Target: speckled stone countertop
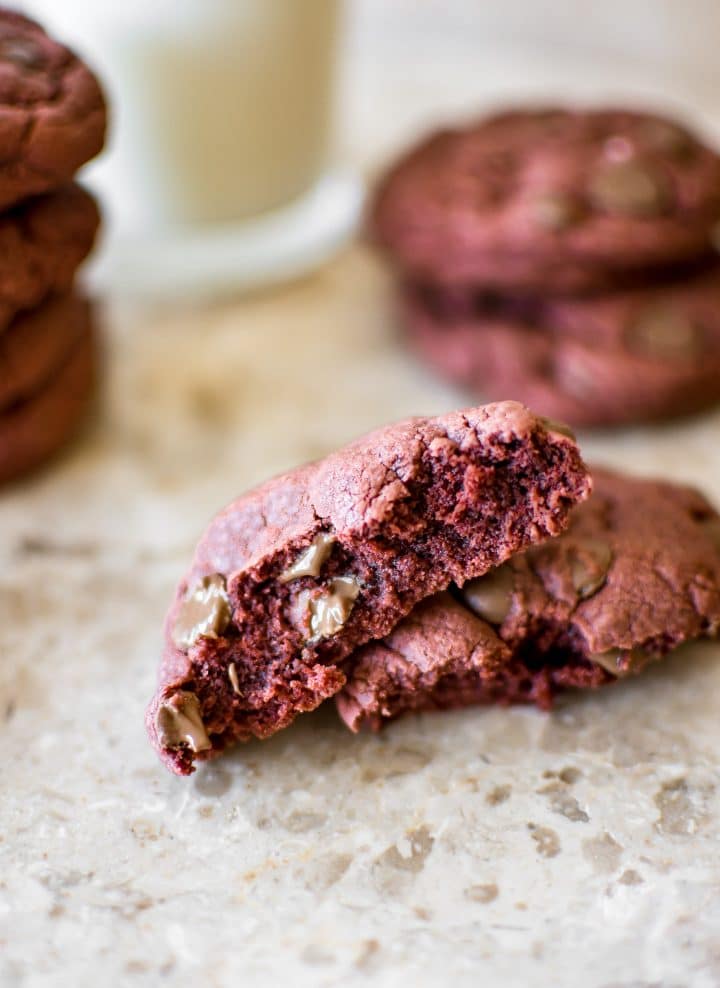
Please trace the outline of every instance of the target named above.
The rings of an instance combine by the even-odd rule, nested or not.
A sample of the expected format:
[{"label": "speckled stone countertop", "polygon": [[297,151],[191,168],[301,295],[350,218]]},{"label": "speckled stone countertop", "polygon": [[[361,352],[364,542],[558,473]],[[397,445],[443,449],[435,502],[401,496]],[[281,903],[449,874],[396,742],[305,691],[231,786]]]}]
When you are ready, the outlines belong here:
[{"label": "speckled stone countertop", "polygon": [[[233,988],[426,985],[459,988],[719,988],[720,977],[720,645],[691,646],[637,678],[594,695],[567,695],[552,716],[529,710],[479,710],[409,719],[376,736],[351,736],[329,708],[308,716],[269,742],[246,745],[184,780],[168,775],[144,738],[143,711],[153,687],[164,611],[203,525],[224,502],[268,475],[324,453],[368,429],[408,414],[442,412],[466,402],[406,359],[393,334],[387,276],[366,252],[355,247],[314,278],[252,299],[194,309],[111,305],[107,313],[107,377],[96,419],[67,457],[22,485],[0,491],[0,738],[3,756],[0,808],[0,985],[4,988],[111,986]],[[597,59],[518,54],[510,70],[491,44],[479,56],[476,39],[446,37],[451,5],[438,5],[438,29],[406,34],[418,20],[397,16],[395,32],[383,27],[380,0],[372,0],[377,17],[348,53],[345,151],[366,165],[430,120],[528,93],[571,93],[577,98],[630,92],[664,104],[678,99],[720,121],[714,84],[704,104],[664,67],[649,79],[637,58],[616,72]],[[588,458],[630,470],[695,482],[720,504],[719,412],[678,426],[581,439]]]},{"label": "speckled stone countertop", "polygon": [[[406,720],[378,736],[350,736],[328,707],[266,743],[249,744],[183,780],[166,773],[145,741],[142,710],[153,688],[163,611],[203,524],[215,509],[250,484],[394,417],[458,407],[462,396],[438,385],[405,358],[392,335],[386,274],[358,247],[309,281],[255,299],[196,311],[110,310],[107,391],[94,425],[61,463],[0,496],[0,703],[3,761],[0,813],[0,983],[4,986],[179,985],[508,985],[600,988],[720,985],[720,719],[720,647],[690,647],[636,679],[592,696],[567,696],[551,716],[528,710],[478,710]],[[720,414],[687,424],[588,440],[583,448],[595,460],[694,481],[720,501]]]}]

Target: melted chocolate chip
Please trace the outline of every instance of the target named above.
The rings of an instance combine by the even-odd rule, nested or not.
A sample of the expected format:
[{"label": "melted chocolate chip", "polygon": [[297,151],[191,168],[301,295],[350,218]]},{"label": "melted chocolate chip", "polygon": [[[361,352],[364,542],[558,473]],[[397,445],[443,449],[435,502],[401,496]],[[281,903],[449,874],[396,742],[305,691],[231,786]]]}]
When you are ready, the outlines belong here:
[{"label": "melted chocolate chip", "polygon": [[212,746],[201,717],[200,706],[197,696],[193,692],[181,691],[171,696],[160,705],[156,717],[156,725],[161,745],[165,748],[172,749],[187,745],[195,752],[209,750]]},{"label": "melted chocolate chip", "polygon": [[686,157],[692,149],[693,142],[688,133],[681,127],[669,121],[657,120],[648,120],[643,126],[641,132],[642,138],[648,147],[655,151],[675,157]]},{"label": "melted chocolate chip", "polygon": [[569,425],[559,421],[545,417],[540,417],[541,422],[546,431],[550,434],[555,434],[575,440],[576,436],[574,432]]},{"label": "melted chocolate chip", "polygon": [[468,582],[460,589],[460,593],[467,606],[479,617],[494,625],[501,625],[511,610],[514,581],[513,572],[509,566],[503,565],[492,570],[484,576]]},{"label": "melted chocolate chip", "polygon": [[669,307],[656,307],[645,309],[630,325],[626,332],[626,342],[631,350],[653,357],[666,360],[683,359],[687,360],[699,355],[703,348],[703,338],[698,326],[687,315]]},{"label": "melted chocolate chip", "polygon": [[647,653],[640,649],[633,649],[629,652],[618,649],[611,649],[606,652],[590,654],[589,660],[595,664],[599,665],[612,675],[619,679],[640,671],[651,658]]},{"label": "melted chocolate chip", "polygon": [[330,585],[329,592],[319,597],[308,599],[310,631],[314,639],[330,637],[340,631],[345,624],[360,592],[360,583],[354,576],[342,576],[332,580]]},{"label": "melted chocolate chip", "polygon": [[595,173],[591,179],[588,191],[593,205],[603,212],[652,217],[661,214],[667,205],[666,192],[658,177],[647,167],[633,160],[605,163]]},{"label": "melted chocolate chip", "polygon": [[582,217],[582,208],[577,200],[561,192],[549,192],[537,197],[532,204],[532,213],[535,223],[544,229],[554,232],[562,231],[576,224]]},{"label": "melted chocolate chip", "polygon": [[316,577],[320,575],[322,567],[331,554],[335,539],[332,535],[325,533],[319,533],[314,539],[310,545],[298,558],[295,563],[286,569],[279,578],[281,583],[289,582],[306,575]]},{"label": "melted chocolate chip", "polygon": [[0,40],[0,61],[6,61],[24,69],[37,70],[43,67],[45,61],[40,47],[33,41],[23,38],[6,38]]},{"label": "melted chocolate chip", "polygon": [[596,593],[605,582],[613,557],[612,549],[608,543],[598,539],[587,538],[577,542],[573,548],[570,560],[571,579],[575,590],[580,599],[585,599]]},{"label": "melted chocolate chip", "polygon": [[200,637],[217,637],[223,633],[230,621],[231,612],[225,585],[225,578],[220,574],[214,574],[202,578],[180,606],[173,628],[172,637],[178,648],[186,650],[193,646]]}]

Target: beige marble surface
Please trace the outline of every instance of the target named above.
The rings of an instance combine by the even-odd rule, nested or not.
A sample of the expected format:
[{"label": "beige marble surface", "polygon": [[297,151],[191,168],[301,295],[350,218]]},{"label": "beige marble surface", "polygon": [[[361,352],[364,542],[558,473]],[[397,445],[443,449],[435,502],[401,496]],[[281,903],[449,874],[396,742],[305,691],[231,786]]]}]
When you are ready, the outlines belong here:
[{"label": "beige marble surface", "polygon": [[[195,311],[117,307],[108,312],[107,388],[94,424],[63,462],[0,496],[0,712],[3,759],[0,810],[0,983],[4,986],[163,985],[507,985],[600,988],[715,988],[720,982],[720,778],[718,773],[720,648],[692,647],[638,679],[594,696],[568,696],[551,717],[530,710],[472,711],[407,720],[378,737],[352,737],[338,723],[331,708],[309,716],[268,743],[248,745],[185,780],[166,774],[146,742],[141,716],[153,684],[163,610],[200,529],[215,508],[261,477],[324,451],[376,424],[410,413],[449,409],[463,400],[407,361],[393,336],[386,275],[357,247],[314,278],[266,296]],[[590,456],[637,471],[691,479],[720,500],[720,414],[671,428],[628,432],[583,443]]]}]

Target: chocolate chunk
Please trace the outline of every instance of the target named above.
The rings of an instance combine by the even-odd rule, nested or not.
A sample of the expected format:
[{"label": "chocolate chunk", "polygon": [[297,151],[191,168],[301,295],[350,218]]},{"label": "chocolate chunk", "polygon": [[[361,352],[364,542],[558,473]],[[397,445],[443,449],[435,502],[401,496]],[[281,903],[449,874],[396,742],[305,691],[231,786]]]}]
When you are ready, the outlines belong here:
[{"label": "chocolate chunk", "polygon": [[330,637],[340,631],[345,624],[360,592],[360,585],[356,578],[350,575],[338,577],[331,581],[329,592],[319,597],[308,599],[310,629],[313,639]]},{"label": "chocolate chunk", "polygon": [[45,63],[41,49],[31,39],[15,38],[5,38],[0,41],[0,60],[9,62],[24,69],[37,70],[43,67]]},{"label": "chocolate chunk", "polygon": [[478,579],[467,582],[460,591],[462,598],[470,609],[478,616],[492,624],[501,625],[510,612],[514,582],[512,570],[508,566],[504,565],[491,571],[486,575]]},{"label": "chocolate chunk", "polygon": [[589,194],[593,205],[604,212],[643,216],[655,216],[663,212],[667,204],[666,192],[658,177],[645,166],[635,161],[631,160],[605,164],[598,169],[590,181]]},{"label": "chocolate chunk", "polygon": [[182,651],[191,648],[200,637],[217,637],[223,633],[230,621],[231,612],[225,584],[225,578],[220,574],[214,574],[202,578],[180,606],[173,628],[173,641]]},{"label": "chocolate chunk", "polygon": [[551,231],[559,231],[564,230],[577,223],[582,218],[582,210],[579,202],[566,194],[559,192],[554,193],[550,192],[539,196],[532,202],[532,215],[538,226]]},{"label": "chocolate chunk", "polygon": [[604,584],[613,556],[612,549],[608,543],[598,539],[586,538],[576,544],[570,562],[572,583],[580,598],[584,599],[593,595]]},{"label": "chocolate chunk", "polygon": [[228,669],[228,677],[231,683],[234,692],[239,695],[243,695],[240,688],[238,675],[236,666],[234,662],[230,662]]},{"label": "chocolate chunk", "polygon": [[573,440],[576,440],[576,435],[569,425],[559,421],[546,417],[541,417],[541,420],[547,432],[553,434],[564,436]]},{"label": "chocolate chunk", "polygon": [[668,154],[675,157],[687,157],[692,150],[694,144],[689,134],[682,128],[670,121],[655,119],[646,121],[641,133],[642,138],[651,149],[662,154]]},{"label": "chocolate chunk", "polygon": [[334,536],[327,533],[319,533],[313,540],[309,547],[301,554],[294,564],[284,571],[280,577],[280,582],[284,583],[289,582],[304,576],[319,576],[323,565],[330,556],[335,540]]},{"label": "chocolate chunk", "polygon": [[661,359],[688,359],[696,356],[703,350],[703,337],[698,327],[687,314],[668,307],[653,307],[645,310],[630,324],[626,333],[626,339],[630,349]]},{"label": "chocolate chunk", "polygon": [[174,749],[186,744],[195,752],[209,750],[212,746],[202,720],[198,698],[193,692],[179,691],[160,704],[156,718],[156,725],[159,737],[166,748]]},{"label": "chocolate chunk", "polygon": [[600,666],[612,675],[619,679],[639,671],[650,659],[647,653],[640,649],[633,649],[629,652],[616,649],[612,649],[606,652],[589,655],[590,662]]}]

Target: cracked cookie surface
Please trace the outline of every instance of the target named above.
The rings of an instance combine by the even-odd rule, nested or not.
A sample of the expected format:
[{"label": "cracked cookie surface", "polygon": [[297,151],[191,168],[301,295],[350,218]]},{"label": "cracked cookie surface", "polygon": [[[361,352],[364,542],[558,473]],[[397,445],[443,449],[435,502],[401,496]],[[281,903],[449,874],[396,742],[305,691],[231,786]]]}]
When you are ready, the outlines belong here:
[{"label": "cracked cookie surface", "polygon": [[534,703],[547,710],[559,690],[571,687],[598,687],[635,673],[686,641],[717,635],[720,624],[720,517],[702,495],[689,488],[671,483],[631,478],[596,469],[592,498],[574,509],[566,533],[515,556],[480,579],[423,602],[381,642],[371,642],[350,658],[346,685],[336,700],[341,717],[353,731],[365,725],[376,729],[402,713],[488,703]]},{"label": "cracked cookie surface", "polygon": [[[571,506],[588,495],[589,480],[575,443],[560,427],[542,420],[517,403],[505,402],[431,419],[414,419],[378,430],[318,462],[277,477],[233,502],[213,520],[198,546],[192,567],[180,584],[166,622],[164,651],[157,692],[146,715],[150,738],[166,765],[182,775],[191,771],[196,758],[209,758],[234,741],[270,735],[337,692],[345,682],[344,663],[349,654],[367,641],[387,634],[423,598],[483,573],[518,550],[562,530]],[[163,712],[181,692],[185,706],[192,693],[211,746],[201,748],[162,728],[170,715]]]}]

